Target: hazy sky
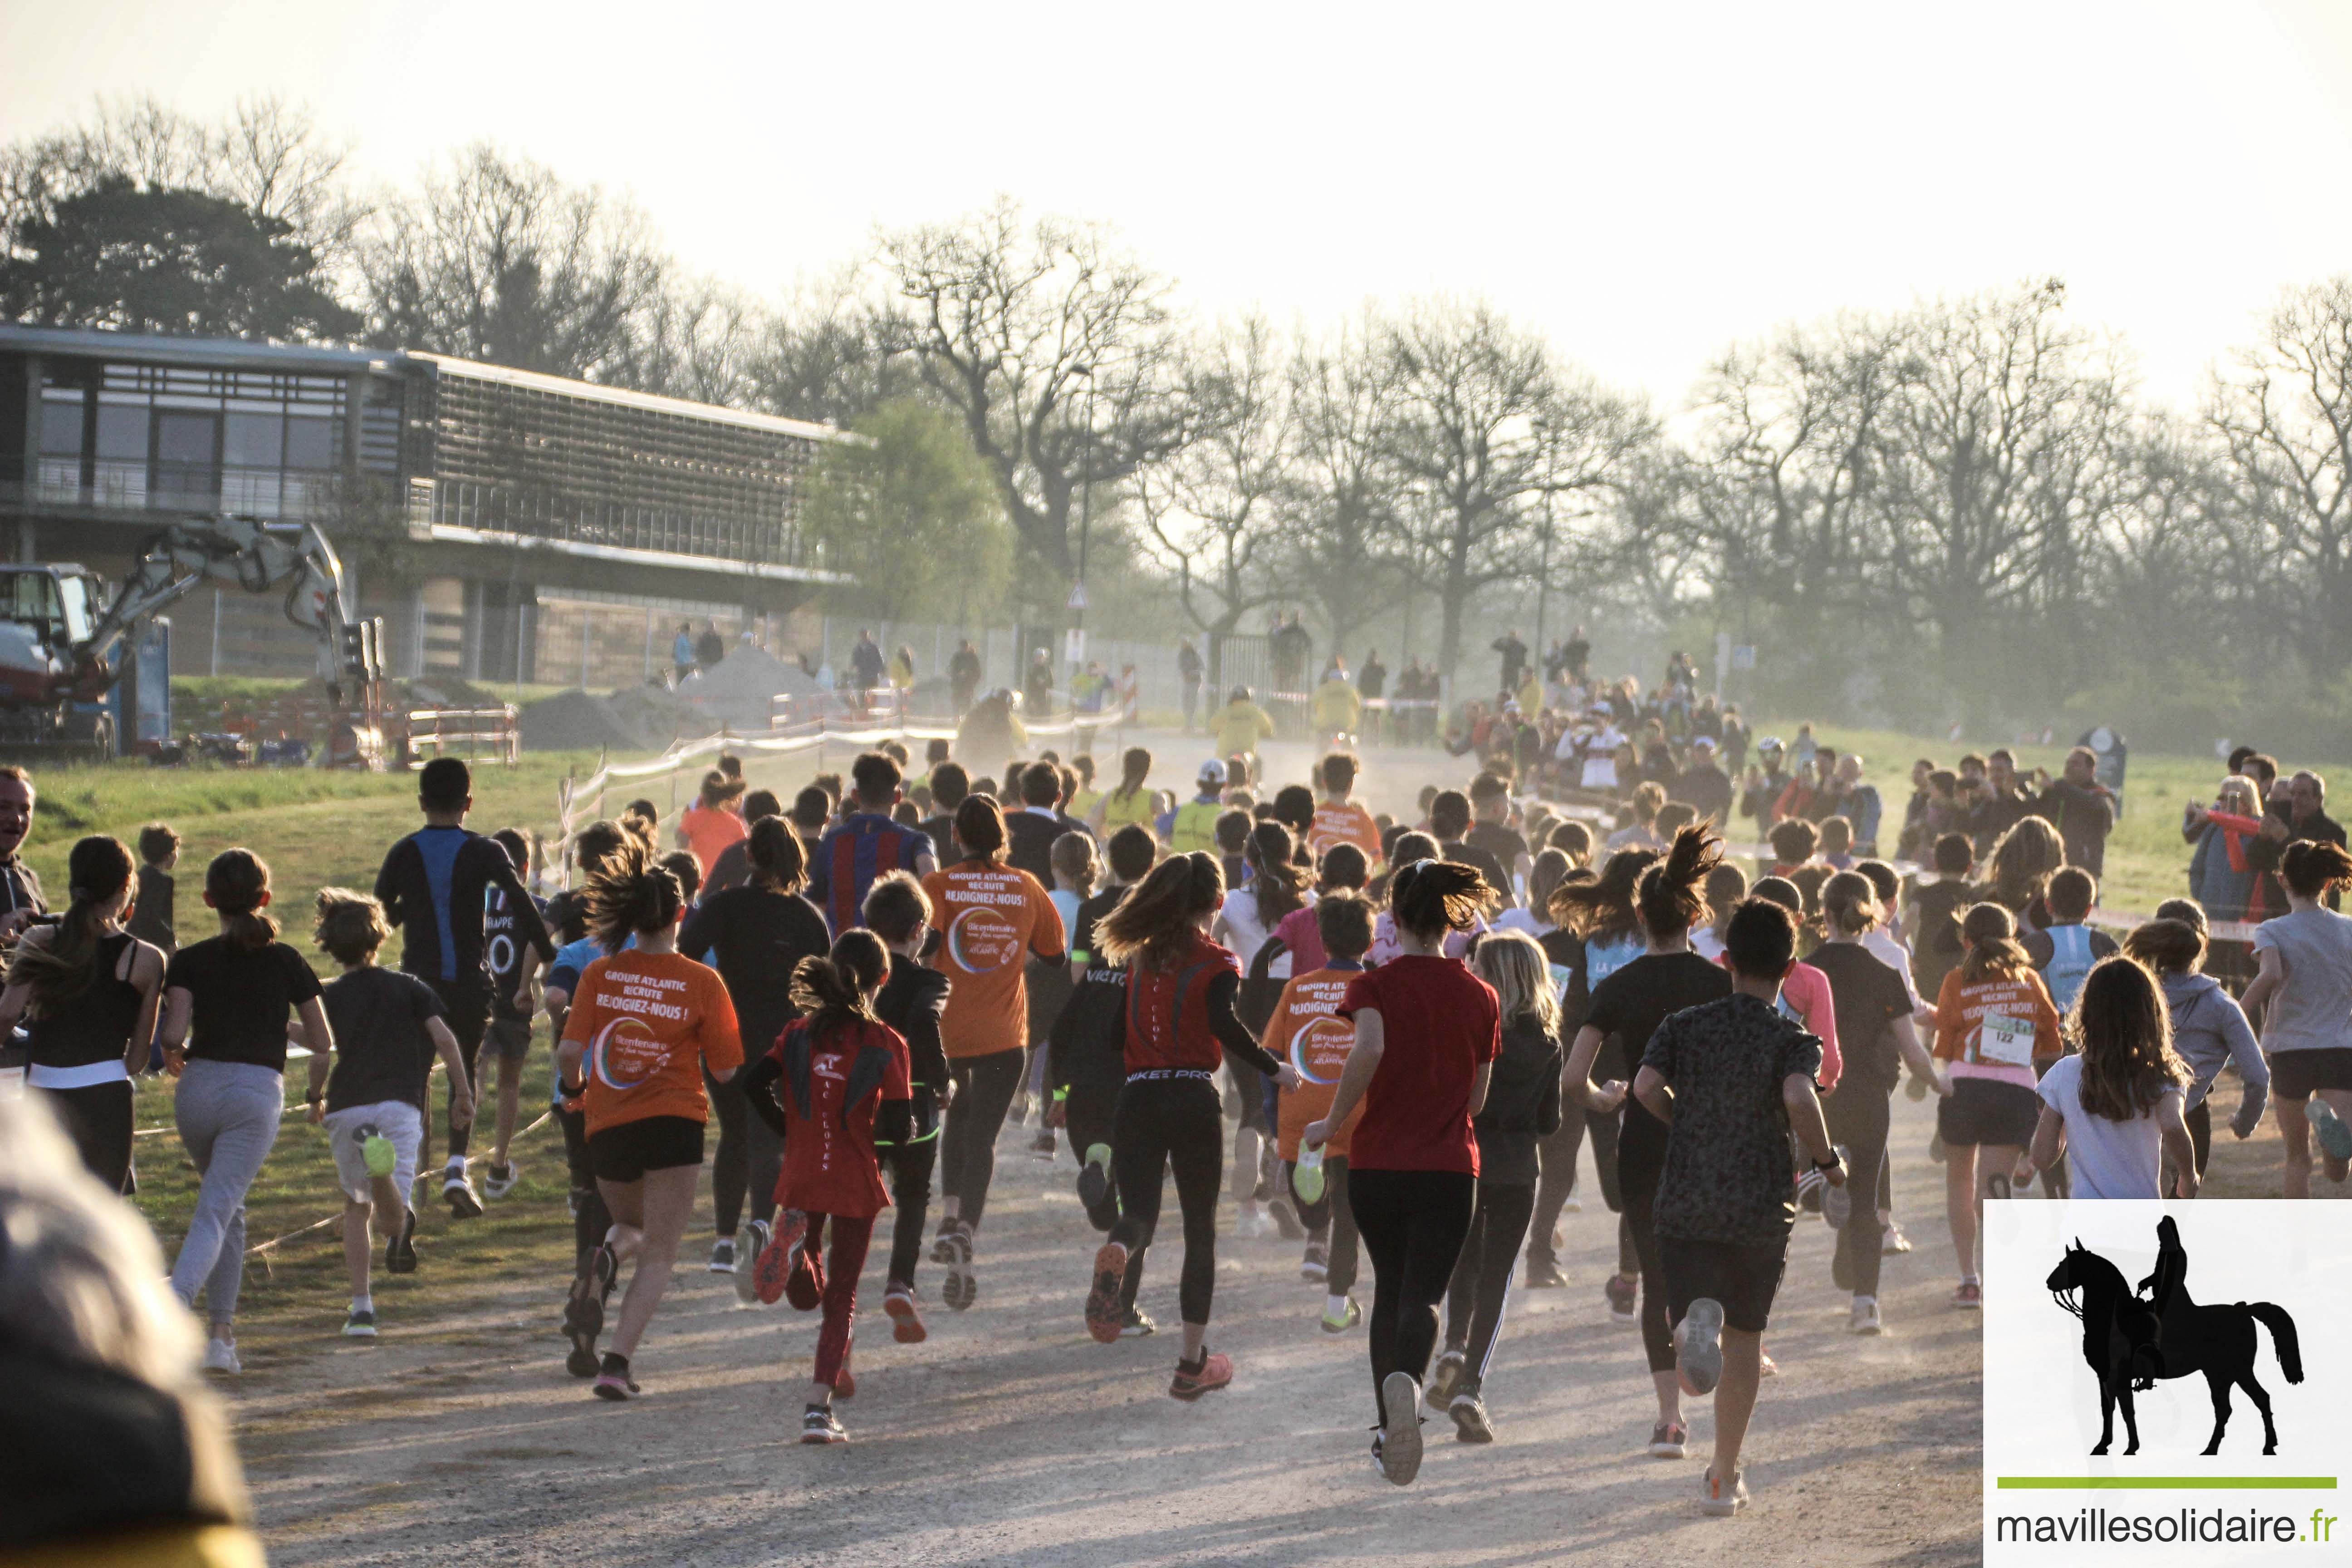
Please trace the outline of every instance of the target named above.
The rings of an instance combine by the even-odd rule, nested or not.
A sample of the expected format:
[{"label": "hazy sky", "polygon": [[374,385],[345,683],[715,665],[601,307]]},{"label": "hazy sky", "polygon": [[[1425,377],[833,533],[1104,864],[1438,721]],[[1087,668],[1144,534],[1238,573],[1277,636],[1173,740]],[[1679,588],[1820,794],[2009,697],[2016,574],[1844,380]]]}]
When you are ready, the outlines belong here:
[{"label": "hazy sky", "polygon": [[1332,320],[1367,297],[1474,290],[1548,330],[1567,353],[1672,405],[1721,345],[1789,320],[2060,274],[2078,319],[2126,335],[2157,396],[2192,400],[2208,360],[2249,334],[2280,285],[2352,268],[2352,5],[2200,0],[2163,4],[1776,5],[1282,5],[565,4],[0,0],[0,139],[47,130],[85,112],[98,95],[145,91],[205,117],[257,90],[309,101],[327,127],[353,140],[363,176],[398,183],[446,147],[486,137],[583,180],[633,192],[685,263],[765,294],[857,255],[875,226],[947,216],[1008,192],[1032,207],[1108,218],[1198,306]]}]

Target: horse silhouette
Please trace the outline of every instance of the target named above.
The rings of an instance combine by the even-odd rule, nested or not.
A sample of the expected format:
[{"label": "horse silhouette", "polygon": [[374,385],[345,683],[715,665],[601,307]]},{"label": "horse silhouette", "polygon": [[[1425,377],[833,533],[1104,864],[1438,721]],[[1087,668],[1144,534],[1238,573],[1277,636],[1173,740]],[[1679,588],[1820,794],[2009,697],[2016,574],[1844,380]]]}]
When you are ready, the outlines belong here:
[{"label": "horse silhouette", "polygon": [[2263,1417],[2265,1456],[2277,1453],[2277,1437],[2268,1394],[2252,1374],[2258,1345],[2257,1321],[2268,1328],[2288,1384],[2304,1381],[2297,1333],[2291,1315],[2273,1302],[2200,1307],[2186,1289],[2187,1258],[2175,1223],[2168,1215],[2159,1222],[2158,1268],[2142,1284],[2151,1296],[2143,1300],[2112,1263],[2075,1241],[2044,1281],[2059,1306],[2082,1321],[2084,1355],[2099,1382],[2103,1424],[2100,1440],[2089,1452],[2105,1456],[2111,1447],[2116,1407],[2121,1405],[2128,1435],[2127,1456],[2139,1452],[2133,1390],[2152,1388],[2156,1381],[2202,1373],[2210,1391],[2215,1420],[2204,1456],[2217,1455],[2231,1415],[2230,1388],[2242,1387]]}]

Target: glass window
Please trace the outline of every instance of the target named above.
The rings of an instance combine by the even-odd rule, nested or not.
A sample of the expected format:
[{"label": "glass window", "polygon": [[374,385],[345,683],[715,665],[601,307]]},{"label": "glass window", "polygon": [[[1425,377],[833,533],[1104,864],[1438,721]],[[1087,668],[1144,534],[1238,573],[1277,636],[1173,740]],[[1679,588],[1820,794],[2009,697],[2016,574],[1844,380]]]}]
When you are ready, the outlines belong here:
[{"label": "glass window", "polygon": [[219,420],[215,415],[183,410],[159,410],[155,423],[157,459],[163,463],[208,467],[215,463]]},{"label": "glass window", "polygon": [[232,406],[226,416],[224,463],[229,467],[278,468],[281,463],[284,422],[279,407],[274,405],[262,408]]},{"label": "glass window", "polygon": [[9,618],[21,621],[51,622],[61,618],[55,577],[45,572],[21,571],[7,574],[0,579],[0,605],[5,605]]},{"label": "glass window", "polygon": [[77,576],[58,578],[58,586],[61,591],[67,636],[73,642],[81,643],[90,637],[94,617],[90,592],[91,579]]},{"label": "glass window", "polygon": [[84,416],[84,400],[78,391],[62,396],[53,392],[44,394],[41,421],[41,453],[46,456],[78,457],[81,451]]},{"label": "glass window", "polygon": [[149,455],[151,413],[147,399],[123,400],[103,395],[98,411],[97,454],[101,460],[122,460],[144,463]]},{"label": "glass window", "polygon": [[341,468],[341,420],[331,417],[317,417],[298,406],[287,419],[284,464],[287,468],[311,471],[332,470]]}]

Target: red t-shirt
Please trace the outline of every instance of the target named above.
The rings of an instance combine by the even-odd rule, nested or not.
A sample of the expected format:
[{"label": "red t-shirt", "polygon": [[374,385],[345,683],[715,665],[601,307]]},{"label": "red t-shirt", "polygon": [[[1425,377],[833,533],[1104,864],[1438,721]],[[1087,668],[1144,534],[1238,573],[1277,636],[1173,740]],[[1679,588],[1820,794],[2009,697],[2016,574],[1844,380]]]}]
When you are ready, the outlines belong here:
[{"label": "red t-shirt", "polygon": [[[855,1218],[870,1218],[889,1205],[874,1148],[874,1126],[881,1102],[911,1099],[909,1051],[904,1038],[886,1025],[862,1022],[852,1027],[835,1027],[811,1048],[809,1114],[803,1118],[788,1077],[777,1086],[788,1129],[775,1198],[781,1207]],[[864,1095],[844,1119],[843,1105],[851,1071],[862,1047],[880,1047],[889,1057],[877,1089]],[[806,1030],[806,1021],[794,1021],[779,1039],[773,1052],[781,1056],[788,1040]]]},{"label": "red t-shirt", "polygon": [[1382,1053],[1351,1138],[1350,1170],[1453,1170],[1475,1176],[1480,1167],[1468,1100],[1476,1068],[1496,1058],[1500,1049],[1499,1006],[1494,991],[1456,959],[1402,954],[1352,978],[1338,1012],[1349,1019],[1370,1008],[1382,1018]]}]

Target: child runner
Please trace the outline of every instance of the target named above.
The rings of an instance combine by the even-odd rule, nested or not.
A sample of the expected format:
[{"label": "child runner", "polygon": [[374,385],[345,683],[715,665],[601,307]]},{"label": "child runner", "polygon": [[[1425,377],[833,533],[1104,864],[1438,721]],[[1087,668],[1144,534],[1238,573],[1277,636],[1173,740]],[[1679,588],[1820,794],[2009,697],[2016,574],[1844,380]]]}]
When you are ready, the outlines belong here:
[{"label": "child runner", "polygon": [[2260,970],[2241,998],[2248,1013],[2263,1012],[2262,1043],[2272,1069],[2272,1091],[2284,1148],[2283,1196],[2294,1200],[2309,1197],[2312,1139],[2318,1139],[2330,1181],[2343,1182],[2352,1156],[2352,920],[2321,904],[2332,889],[2352,883],[2352,858],[2341,844],[2300,839],[2287,845],[2279,868],[2289,912],[2257,925],[2252,945]]},{"label": "child runner", "polygon": [[1761,1380],[1761,1339],[1782,1273],[1795,1212],[1789,1149],[1793,1131],[1812,1168],[1834,1186],[1846,1181],[1846,1169],[1830,1142],[1815,1089],[1822,1044],[1774,1005],[1781,980],[1794,960],[1798,923],[1792,914],[1769,900],[1750,898],[1726,931],[1734,994],[1664,1018],[1644,1049],[1633,1092],[1653,1116],[1669,1128],[1654,1203],[1657,1245],[1668,1291],[1678,1379],[1692,1394],[1716,1394],[1714,1458],[1702,1479],[1702,1511],[1714,1517],[1734,1514],[1748,1499],[1738,1459]]},{"label": "child runner", "polygon": [[1870,1336],[1885,1331],[1877,1298],[1883,1246],[1876,1222],[1877,1196],[1885,1171],[1892,1096],[1906,1068],[1941,1094],[1950,1093],[1950,1080],[1937,1070],[1914,1030],[1912,998],[1905,976],[1869,951],[1864,943],[1884,915],[1874,885],[1858,871],[1832,875],[1822,890],[1825,939],[1811,956],[1811,965],[1827,978],[1845,1048],[1844,1073],[1837,1090],[1822,1100],[1831,1137],[1843,1152],[1871,1223],[1855,1223],[1852,1213],[1854,1187],[1832,1187],[1822,1195],[1824,1218],[1840,1230],[1831,1273],[1835,1287],[1851,1293],[1848,1331]]},{"label": "child runner", "polygon": [[709,875],[725,848],[745,837],[746,826],[740,804],[745,790],[744,780],[716,768],[707,772],[701,780],[697,800],[680,816],[677,837],[677,847],[692,853],[702,874]]},{"label": "child runner", "polygon": [[[803,958],[793,975],[793,1000],[802,1013],[749,1073],[746,1092],[752,1109],[783,1141],[786,1159],[775,1196],[785,1218],[756,1261],[759,1295],[770,1302],[783,1294],[801,1311],[824,1307],[814,1374],[803,1416],[802,1442],[828,1445],[848,1440],[831,1402],[855,1393],[848,1369],[857,1286],[877,1214],[890,1204],[880,1179],[877,1142],[903,1143],[912,1131],[910,1068],[906,1040],[875,1016],[875,1002],[891,970],[890,955],[873,931],[853,929],[835,941],[830,957]],[[829,1256],[818,1261],[829,1221],[832,1234]]]},{"label": "child runner", "polygon": [[2242,1142],[2259,1127],[2268,1098],[2271,1072],[2241,1005],[2201,967],[2207,950],[2204,912],[2193,901],[2179,899],[2158,905],[2158,919],[2136,928],[2126,940],[2125,952],[2156,973],[2166,996],[2173,1048],[2189,1071],[2185,1118],[2200,1177],[2204,1174],[2211,1142],[2210,1089],[2224,1066],[2234,1066],[2242,1084],[2240,1104],[2230,1129]]},{"label": "child runner", "polygon": [[1066,951],[1060,917],[1045,889],[1028,873],[1005,865],[1006,839],[1003,814],[995,800],[974,794],[959,807],[953,829],[959,859],[921,879],[942,929],[933,965],[949,978],[951,987],[940,1028],[954,1089],[940,1140],[942,1220],[932,1258],[949,1266],[941,1297],[953,1310],[968,1310],[977,1296],[973,1242],[994,1170],[993,1144],[1022,1079],[1028,1027],[1025,963],[1031,953],[1050,963],[1063,963]]},{"label": "child runner", "polygon": [[809,866],[809,896],[824,912],[829,927],[835,934],[855,927],[866,893],[878,878],[894,870],[908,870],[920,879],[937,868],[929,835],[895,821],[891,814],[903,798],[903,773],[897,761],[882,752],[869,752],[856,758],[851,769],[852,795],[846,804],[852,808],[816,847]]},{"label": "child runner", "polygon": [[299,1016],[308,1047],[318,1054],[333,1050],[334,1040],[313,971],[293,948],[276,940],[278,927],[264,911],[271,899],[268,868],[247,849],[232,848],[216,857],[207,868],[204,900],[219,916],[220,934],[180,949],[167,963],[164,976],[165,1015],[159,1035],[167,1070],[179,1078],[173,1115],[184,1149],[202,1176],[197,1200],[172,1273],[172,1289],[191,1309],[200,1289],[206,1297],[210,1325],[205,1370],[241,1373],[232,1328],[246,1253],[245,1195],[274,1144],[283,1108],[289,1016]]},{"label": "child runner", "polygon": [[[1314,901],[1309,901],[1283,917],[1277,923],[1274,934],[1283,942],[1290,955],[1292,974],[1304,974],[1324,966],[1328,956],[1320,939]],[[1350,842],[1335,846],[1321,857],[1316,900],[1338,891],[1362,893],[1370,879],[1370,862],[1364,852]]]},{"label": "child runner", "polygon": [[902,1135],[877,1134],[877,1156],[890,1168],[897,1208],[884,1305],[898,1343],[920,1342],[926,1336],[914,1283],[940,1137],[940,1110],[949,1094],[949,1078],[939,1026],[950,990],[946,977],[919,962],[933,912],[920,884],[906,872],[893,872],[878,879],[868,892],[862,910],[863,922],[889,951],[889,974],[875,1002],[875,1015],[906,1041],[910,1074],[909,1129]]},{"label": "child runner", "polygon": [[1359,1239],[1347,1194],[1350,1136],[1362,1108],[1333,1131],[1319,1152],[1301,1148],[1303,1129],[1328,1114],[1344,1063],[1356,1037],[1352,1024],[1337,1015],[1371,940],[1372,918],[1369,903],[1354,893],[1331,893],[1313,909],[1326,962],[1288,980],[1263,1038],[1267,1054],[1287,1059],[1304,1081],[1280,1096],[1276,1134],[1286,1183],[1309,1237],[1301,1278],[1325,1286],[1326,1301],[1320,1322],[1326,1333],[1342,1333],[1360,1321],[1360,1309],[1350,1294],[1359,1264]]},{"label": "child runner", "polygon": [[1122,753],[1120,782],[1102,794],[1094,805],[1090,823],[1097,836],[1106,842],[1123,826],[1134,826],[1150,833],[1157,812],[1156,793],[1145,787],[1154,760],[1148,748],[1130,747]]},{"label": "child runner", "polygon": [[127,930],[133,936],[158,948],[166,958],[176,950],[175,918],[175,881],[171,873],[176,867],[183,840],[170,826],[158,822],[142,826],[136,842],[140,859],[136,889]]},{"label": "child runner", "polygon": [[[509,1160],[509,1148],[519,1117],[522,1072],[532,1037],[532,1003],[525,973],[525,946],[518,938],[515,902],[505,888],[490,887],[485,917],[486,952],[491,988],[491,1007],[484,1042],[495,1054],[499,1069],[493,1144],[483,1184],[484,1195],[494,1200],[507,1195],[519,1179],[519,1168]],[[519,878],[527,883],[530,864],[530,841],[519,830],[506,827],[489,837],[505,851]],[[546,905],[533,894],[525,894],[545,926]]]},{"label": "child runner", "polygon": [[[1565,1102],[1560,1128],[1538,1144],[1539,1177],[1528,1239],[1526,1281],[1528,1289],[1560,1289],[1569,1282],[1557,1263],[1558,1221],[1563,1212],[1581,1212],[1582,1205],[1575,1196],[1579,1155],[1588,1131],[1595,1134],[1595,1167],[1601,1177],[1604,1202],[1612,1214],[1620,1211],[1615,1159],[1616,1119],[1597,1117]],[[1510,926],[1517,915],[1543,949],[1559,1003],[1559,1033],[1563,1041],[1571,1040],[1590,1012],[1590,994],[1585,942],[1576,931],[1557,923],[1551,908],[1559,889],[1571,879],[1591,880],[1591,872],[1578,868],[1570,850],[1553,844],[1536,856],[1529,879],[1529,908],[1499,918],[1497,926]]]},{"label": "child runner", "polygon": [[1501,1039],[1484,1106],[1474,1121],[1479,1155],[1476,1208],[1449,1285],[1444,1352],[1432,1373],[1428,1406],[1452,1416],[1462,1442],[1485,1443],[1495,1439],[1482,1392],[1502,1326],[1511,1276],[1535,1202],[1538,1140],[1557,1131],[1561,1120],[1562,1047],[1559,1035],[1559,1006],[1543,949],[1524,932],[1497,930],[1482,938],[1473,951],[1473,970],[1495,991],[1502,1021]]},{"label": "child runner", "polygon": [[414,1273],[415,1214],[410,1204],[425,1131],[431,1065],[436,1054],[460,1089],[456,1104],[469,1116],[474,1107],[463,1086],[464,1061],[439,996],[417,977],[376,967],[375,955],[392,933],[376,900],[350,889],[327,888],[317,894],[314,939],[344,970],[320,994],[333,1035],[331,1074],[329,1051],[312,1052],[306,1100],[311,1124],[325,1126],[345,1205],[341,1229],[352,1297],[343,1332],[350,1337],[377,1337],[371,1284],[371,1225],[379,1221],[386,1240],[385,1268],[390,1274]]},{"label": "child runner", "polygon": [[[1211,939],[1230,952],[1244,978],[1237,1005],[1238,1015],[1254,1034],[1265,1029],[1295,968],[1286,952],[1276,952],[1259,976],[1257,960],[1283,919],[1313,902],[1308,871],[1298,864],[1292,831],[1277,820],[1258,822],[1249,834],[1243,854],[1248,879],[1227,893],[1211,930]],[[1286,1205],[1277,1205],[1271,1215],[1260,1207],[1258,1190],[1265,1149],[1271,1131],[1271,1118],[1262,1080],[1234,1068],[1242,1112],[1234,1140],[1233,1188],[1236,1202],[1236,1237],[1265,1237],[1290,1217]],[[1295,1224],[1284,1226],[1294,1238],[1300,1230]]]},{"label": "child runner", "polygon": [[1496,896],[1476,868],[1424,858],[1399,866],[1389,889],[1400,949],[1397,957],[1351,980],[1338,1016],[1353,1020],[1357,1034],[1328,1110],[1300,1133],[1306,1149],[1322,1149],[1361,1104],[1363,1113],[1350,1138],[1349,1199],[1374,1277],[1374,1302],[1368,1335],[1378,1417],[1371,1450],[1374,1464],[1393,1485],[1410,1484],[1421,1466],[1421,1385],[1439,1333],[1439,1310],[1475,1215],[1479,1154],[1473,1121],[1483,1107],[1501,1034],[1495,992],[1444,951],[1449,935],[1470,931]]},{"label": "child runner", "polygon": [[[1666,1284],[1662,1274],[1654,1206],[1667,1145],[1666,1124],[1616,1076],[1595,1085],[1592,1071],[1606,1041],[1617,1040],[1621,1061],[1637,1058],[1667,1016],[1728,997],[1734,986],[1727,970],[1689,951],[1689,931],[1709,918],[1701,889],[1720,860],[1721,841],[1703,825],[1683,828],[1664,859],[1650,858],[1634,890],[1634,910],[1647,947],[1643,955],[1614,969],[1593,987],[1591,1011],[1572,1043],[1565,1072],[1567,1096],[1594,1112],[1622,1115],[1616,1143],[1619,1193],[1640,1279],[1640,1327],[1659,1408],[1648,1451],[1661,1459],[1685,1458],[1688,1432],[1681,1412]],[[1555,906],[1583,919],[1593,907],[1572,883],[1556,898]],[[1612,860],[1604,884],[1614,883],[1618,858],[1624,851]],[[1633,1306],[1628,1280],[1622,1304]],[[1612,1288],[1612,1310],[1620,1300]]]},{"label": "child runner", "polygon": [[161,1002],[165,962],[163,954],[123,928],[131,906],[133,869],[128,849],[114,838],[91,836],[76,842],[68,859],[71,902],[59,921],[29,926],[10,952],[5,992],[0,994],[0,1039],[27,1018],[27,1086],[41,1090],[89,1169],[110,1192],[121,1194],[128,1184],[134,1141],[133,1074],[147,1070]]},{"label": "child runner", "polygon": [[606,860],[586,885],[588,924],[606,954],[588,963],[572,999],[557,1061],[565,1091],[583,1095],[589,1154],[613,1226],[581,1268],[567,1306],[566,1325],[577,1361],[592,1358],[621,1262],[636,1259],[610,1349],[602,1357],[593,1392],[600,1398],[622,1402],[639,1393],[629,1361],[664,1291],[691,1212],[701,1163],[707,1112],[701,1074],[727,1083],[742,1063],[735,1011],[719,973],[677,952],[685,900],[674,874],[657,866],[645,843],[633,839]]},{"label": "child runner", "polygon": [[1371,814],[1351,796],[1360,766],[1354,755],[1334,752],[1323,759],[1318,774],[1322,792],[1305,837],[1318,862],[1339,844],[1352,845],[1362,853],[1368,864],[1376,864],[1381,857],[1380,832]]},{"label": "child runner", "polygon": [[2032,1141],[2038,1118],[2036,1066],[2063,1054],[2060,1021],[2041,978],[2016,938],[2016,920],[2003,904],[1990,902],[1972,906],[1960,921],[1966,956],[1947,976],[1938,997],[1935,1058],[1948,1065],[1953,1092],[1937,1105],[1938,1131],[1945,1152],[1948,1215],[1960,1274],[1954,1304],[1973,1310],[1983,1304],[1976,1247],[1983,1200],[2010,1196],[2011,1173]]},{"label": "child runner", "polygon": [[2039,1081],[2041,1109],[2032,1144],[2032,1160],[2045,1172],[2063,1159],[2074,1165],[2074,1196],[2084,1199],[2162,1199],[2162,1166],[2168,1155],[2175,1171],[2173,1196],[2193,1200],[2200,1190],[2194,1152],[2181,1109],[2189,1071],[2171,1049],[2168,1015],[2162,990],[2149,971],[2128,958],[2103,962],[2082,982],[2073,1021],[2077,1050],[2053,1063]]},{"label": "child runner", "polygon": [[[713,963],[728,989],[741,1038],[754,1053],[765,1052],[796,1015],[790,994],[791,977],[802,959],[824,956],[831,943],[824,919],[802,893],[807,875],[803,844],[788,820],[771,816],[753,823],[747,841],[751,870],[746,883],[713,895],[691,913],[679,935],[678,951],[692,961]],[[750,1266],[767,1243],[782,1152],[765,1121],[752,1118],[741,1086],[707,1076],[705,1087],[720,1125],[712,1167],[713,1210],[717,1234],[708,1270],[732,1273],[739,1300],[748,1304],[755,1299]],[[741,1223],[747,1197],[751,1219]]]},{"label": "child runner", "polygon": [[1225,1051],[1293,1089],[1304,1081],[1295,1068],[1274,1058],[1253,1038],[1234,1010],[1241,976],[1231,954],[1207,937],[1224,892],[1217,862],[1203,854],[1174,857],[1154,868],[1099,924],[1097,933],[1103,956],[1128,966],[1125,1058],[1127,1072],[1114,1122],[1113,1158],[1123,1212],[1097,1256],[1085,1312],[1088,1331],[1099,1343],[1118,1339],[1123,1319],[1119,1297],[1131,1258],[1150,1246],[1159,1218],[1165,1167],[1172,1167],[1182,1220],[1184,1252],[1180,1290],[1182,1350],[1169,1393],[1187,1402],[1230,1384],[1234,1368],[1227,1355],[1207,1353],[1204,1342],[1215,1274],[1216,1204],[1222,1163],[1223,1118],[1213,1075]]},{"label": "child runner", "polygon": [[1202,763],[1196,773],[1196,797],[1176,807],[1162,834],[1174,853],[1209,852],[1218,847],[1217,826],[1224,812],[1223,796],[1227,779],[1225,764],[1213,757]]}]

